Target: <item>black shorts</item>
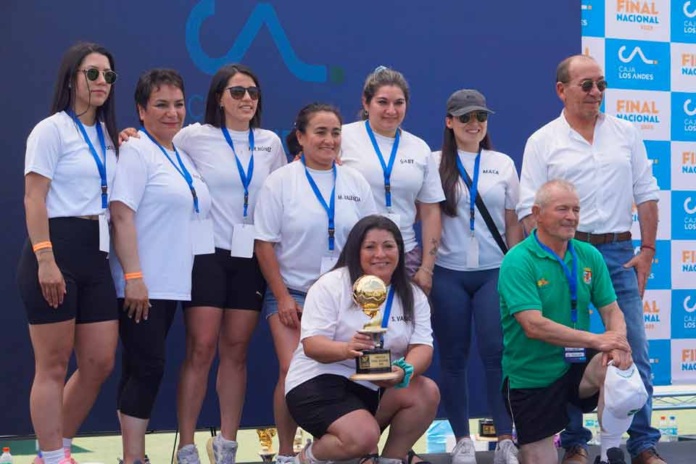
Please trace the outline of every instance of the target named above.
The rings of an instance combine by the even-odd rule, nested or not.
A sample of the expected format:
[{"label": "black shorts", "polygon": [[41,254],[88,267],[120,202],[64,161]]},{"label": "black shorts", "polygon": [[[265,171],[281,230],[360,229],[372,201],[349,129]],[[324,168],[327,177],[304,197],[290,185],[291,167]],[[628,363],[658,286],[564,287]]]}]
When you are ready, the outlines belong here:
[{"label": "black shorts", "polygon": [[380,391],[367,388],[342,376],[331,374],[323,374],[307,381],[292,389],[286,396],[286,402],[291,415],[299,426],[310,433],[316,438],[323,436],[327,431],[330,425],[338,419],[353,411],[363,409],[374,415],[379,405]]},{"label": "black shorts", "polygon": [[192,288],[191,301],[185,303],[184,308],[203,306],[209,306],[224,309],[239,309],[261,311],[266,284],[255,255],[251,259],[232,257],[229,250],[216,248],[214,254],[199,255],[195,256],[192,274]]},{"label": "black shorts", "polygon": [[567,426],[569,419],[566,408],[568,403],[574,404],[585,413],[592,412],[597,406],[599,398],[599,392],[592,396],[584,399],[580,399],[578,389],[588,363],[598,351],[587,349],[587,356],[588,362],[584,363],[571,364],[570,369],[561,377],[547,387],[523,389],[510,389],[507,377],[503,383],[503,394],[505,405],[516,427],[519,446],[535,442],[554,435],[562,430]]},{"label": "black shorts", "polygon": [[[49,231],[56,263],[62,273],[66,283],[66,292],[63,303],[56,308],[50,307],[44,298],[38,280],[38,263],[29,240],[25,242],[18,265],[17,278],[20,294],[26,310],[29,324],[41,324],[61,322],[74,319],[79,324],[118,320],[116,293],[106,253],[99,250],[99,221],[67,217],[49,219]],[[111,259],[117,259],[114,254]]]}]

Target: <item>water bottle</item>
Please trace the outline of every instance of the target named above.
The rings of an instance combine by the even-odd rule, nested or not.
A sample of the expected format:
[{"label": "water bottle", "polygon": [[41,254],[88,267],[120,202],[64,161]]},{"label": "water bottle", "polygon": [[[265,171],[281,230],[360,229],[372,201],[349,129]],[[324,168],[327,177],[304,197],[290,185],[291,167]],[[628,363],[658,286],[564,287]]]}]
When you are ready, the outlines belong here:
[{"label": "water bottle", "polygon": [[1,456],[0,457],[0,464],[12,464],[13,462],[13,458],[10,452],[10,448],[8,447],[3,447],[3,451]]},{"label": "water bottle", "polygon": [[443,453],[447,452],[447,439],[448,435],[454,435],[448,420],[436,420],[428,427],[426,434],[426,453]]},{"label": "water bottle", "polygon": [[594,440],[596,445],[601,445],[601,427],[598,419],[597,417],[594,421],[594,425],[593,432]]},{"label": "water bottle", "polygon": [[598,443],[598,438],[599,438],[596,433],[595,426],[595,420],[593,419],[585,419],[584,422],[584,427],[589,430],[592,434],[592,437],[588,444],[593,445],[597,445]]},{"label": "water bottle", "polygon": [[659,425],[658,424],[658,429],[661,435],[660,441],[668,441],[669,437],[669,431],[668,429],[666,416],[660,416]]},{"label": "water bottle", "polygon": [[669,437],[668,441],[671,442],[677,442],[678,440],[678,429],[676,417],[672,414],[669,418],[668,426],[669,430]]}]

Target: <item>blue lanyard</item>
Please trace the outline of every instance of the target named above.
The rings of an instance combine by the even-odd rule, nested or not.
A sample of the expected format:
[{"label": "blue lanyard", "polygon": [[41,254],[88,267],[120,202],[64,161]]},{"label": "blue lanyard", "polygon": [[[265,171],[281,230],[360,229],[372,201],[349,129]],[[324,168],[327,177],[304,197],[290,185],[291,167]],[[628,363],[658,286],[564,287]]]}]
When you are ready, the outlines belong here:
[{"label": "blue lanyard", "polygon": [[238,157],[228,130],[225,126],[221,127],[224,136],[228,144],[232,149],[241,181],[244,189],[243,215],[245,219],[248,215],[249,195],[249,186],[253,177],[254,163],[254,136],[252,127],[249,130],[249,135],[248,137],[249,141],[250,159],[248,165],[246,175],[244,169]]},{"label": "blue lanyard", "polygon": [[[478,193],[478,181],[481,151],[480,149],[475,159],[474,168],[474,175],[469,189],[470,191],[470,229],[472,235],[474,234],[475,224],[475,204]],[[457,153],[456,160],[458,169],[463,180],[467,177],[465,170],[460,158]]]},{"label": "blue lanyard", "polygon": [[172,145],[179,165],[175,164],[163,146],[158,143],[154,137],[143,127],[140,128],[162,152],[172,165],[181,175],[187,183],[190,189],[193,199],[195,213],[199,213],[199,203],[196,191],[193,185],[193,178],[183,163],[178,151],[174,145]]},{"label": "blue lanyard", "polygon": [[70,115],[77,125],[90,151],[97,166],[101,181],[101,198],[102,208],[106,209],[108,205],[108,189],[107,182],[106,159],[107,159],[105,139],[103,129],[100,122],[96,120],[96,129],[101,150],[104,157],[103,163],[98,155],[94,146],[87,133],[83,124],[75,114],[71,112]]},{"label": "blue lanyard", "polygon": [[335,216],[335,196],[337,172],[336,166],[334,163],[332,167],[334,183],[330,199],[328,206],[317,185],[311,175],[306,165],[304,154],[303,153],[301,160],[304,166],[307,179],[316,197],[328,215],[328,243],[329,251],[333,251],[335,247],[335,224],[334,220]]},{"label": "blue lanyard", "polygon": [[578,258],[571,241],[568,242],[568,250],[571,254],[572,266],[570,270],[562,258],[557,255],[553,250],[539,241],[539,240],[535,229],[534,234],[535,239],[542,249],[550,254],[560,263],[569,285],[571,298],[571,318],[574,328],[577,321],[577,302],[578,298],[577,293],[577,276]]},{"label": "blue lanyard", "polygon": [[388,294],[382,320],[382,328],[387,328],[392,307],[394,296],[394,288],[392,284]]},{"label": "blue lanyard", "polygon": [[390,210],[392,206],[391,195],[391,186],[390,179],[399,145],[400,137],[400,130],[397,129],[388,164],[386,164],[376,139],[374,133],[369,124],[369,120],[365,120],[365,125],[368,135],[382,167],[384,176],[385,199],[386,207]]}]

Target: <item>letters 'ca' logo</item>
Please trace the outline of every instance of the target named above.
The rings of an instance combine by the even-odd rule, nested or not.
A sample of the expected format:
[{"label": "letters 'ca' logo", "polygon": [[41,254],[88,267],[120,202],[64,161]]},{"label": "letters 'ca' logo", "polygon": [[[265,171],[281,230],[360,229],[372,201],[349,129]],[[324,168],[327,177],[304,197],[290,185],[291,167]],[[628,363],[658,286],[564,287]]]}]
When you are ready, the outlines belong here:
[{"label": "letters 'ca' logo", "polygon": [[689,109],[690,105],[691,105],[692,101],[691,99],[688,99],[684,101],[683,108],[684,112],[689,116],[693,116],[696,115],[696,108],[694,109]]},{"label": "letters 'ca' logo", "polygon": [[689,313],[696,311],[696,302],[692,305],[690,307],[689,303],[691,299],[691,296],[687,296],[684,300],[683,303],[683,307],[686,312]]},{"label": "letters 'ca' logo", "polygon": [[687,214],[692,214],[696,213],[696,206],[692,207],[689,206],[692,200],[690,196],[685,199],[683,206],[684,210]]},{"label": "letters 'ca' logo", "polygon": [[696,6],[693,11],[689,11],[689,8],[691,4],[691,1],[686,1],[683,6],[683,12],[688,18],[692,18],[696,17]]},{"label": "letters 'ca' logo", "polygon": [[628,56],[629,57],[625,57],[624,54],[627,48],[625,45],[624,45],[619,48],[618,53],[618,59],[624,63],[629,63],[634,59],[637,54],[643,62],[647,64],[657,64],[657,60],[649,60],[644,54],[642,50],[639,46],[636,46]]},{"label": "letters 'ca' logo", "polygon": [[339,83],[343,81],[343,72],[341,68],[309,64],[299,58],[292,46],[273,6],[267,3],[260,3],[256,5],[227,53],[219,57],[211,57],[203,50],[200,40],[200,32],[205,21],[216,14],[215,0],[201,0],[192,8],[186,23],[186,45],[190,56],[196,67],[207,74],[212,75],[222,66],[226,64],[241,61],[264,25],[267,28],[276,47],[289,71],[299,79],[303,81],[321,83],[329,81]]}]

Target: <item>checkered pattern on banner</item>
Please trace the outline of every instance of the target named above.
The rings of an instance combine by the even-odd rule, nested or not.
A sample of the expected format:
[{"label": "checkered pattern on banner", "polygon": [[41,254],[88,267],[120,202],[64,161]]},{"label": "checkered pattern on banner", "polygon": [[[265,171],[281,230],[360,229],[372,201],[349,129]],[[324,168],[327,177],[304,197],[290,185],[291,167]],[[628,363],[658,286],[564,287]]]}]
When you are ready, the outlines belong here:
[{"label": "checkered pattern on banner", "polygon": [[[644,1],[620,0],[582,0],[582,52],[593,56],[604,68],[609,87],[606,93],[602,111],[633,122],[642,132],[660,190],[657,251],[644,300],[644,317],[655,384],[696,383],[696,0],[666,0]],[[634,226],[632,230],[637,252],[640,242],[640,231],[634,207]],[[602,322],[594,319],[593,326],[600,327]]]}]

